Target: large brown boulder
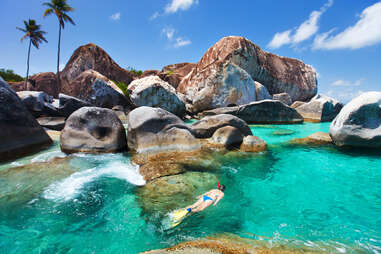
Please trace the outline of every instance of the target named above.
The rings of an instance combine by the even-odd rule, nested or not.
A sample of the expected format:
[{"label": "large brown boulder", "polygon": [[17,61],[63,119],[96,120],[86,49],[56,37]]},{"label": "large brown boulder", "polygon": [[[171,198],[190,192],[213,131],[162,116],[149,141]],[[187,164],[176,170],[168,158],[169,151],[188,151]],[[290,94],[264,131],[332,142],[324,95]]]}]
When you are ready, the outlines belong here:
[{"label": "large brown boulder", "polygon": [[189,74],[196,65],[195,63],[177,63],[179,64],[174,64],[165,66],[160,73],[157,74],[160,78],[167,82],[176,89],[184,77]]},{"label": "large brown boulder", "polygon": [[[209,49],[189,74],[179,83],[178,91],[185,94],[188,100],[194,102],[200,93],[205,94],[203,100],[208,100],[212,101],[216,97],[222,97],[220,89],[229,92],[229,90],[220,88],[229,84],[229,79],[223,80],[222,77],[226,76],[226,67],[233,65],[240,69],[244,80],[247,80],[243,73],[245,72],[254,80],[259,82],[266,87],[271,94],[288,93],[293,101],[298,100],[305,101],[313,97],[317,91],[317,86],[316,73],[312,67],[296,59],[281,57],[264,51],[250,41],[242,37],[232,36],[223,38]],[[215,106],[219,106],[209,102],[201,110]],[[243,90],[237,90],[238,94]]]},{"label": "large brown boulder", "polygon": [[46,145],[52,143],[52,141],[44,130],[24,105],[17,95],[4,80],[0,76],[0,130],[1,128],[0,137],[0,162],[16,158],[20,156],[40,150]]},{"label": "large brown boulder", "polygon": [[87,153],[101,153],[118,152],[127,149],[126,133],[122,123],[114,112],[110,109],[94,107],[82,107],[76,111],[67,119],[63,130],[60,137],[60,142],[61,150],[66,153],[84,152]]},{"label": "large brown boulder", "polygon": [[262,100],[264,101],[253,102],[249,104],[233,107],[227,107],[210,110],[202,112],[202,115],[207,116],[223,114],[230,114],[236,116],[240,118],[248,123],[263,124],[295,124],[303,122],[303,117],[294,109],[290,107],[279,101],[271,100]]},{"label": "large brown boulder", "polygon": [[22,91],[42,91],[49,95],[55,97],[53,98],[57,98],[60,91],[60,87],[58,87],[56,75],[52,72],[42,72],[44,73],[40,73],[30,76],[26,85],[25,81],[17,82],[11,82],[10,84],[12,88],[13,89],[17,92]]},{"label": "large brown boulder", "polygon": [[83,72],[90,69],[94,70],[98,72],[109,79],[125,83],[127,85],[133,80],[133,76],[131,72],[120,67],[103,49],[98,46],[94,44],[90,43],[91,44],[83,45],[76,49],[60,75],[62,81],[61,88],[61,92],[69,95],[78,97],[70,91],[74,89],[72,82],[75,79]]},{"label": "large brown boulder", "polygon": [[179,96],[174,88],[164,81],[157,76],[150,76],[135,80],[128,85],[129,96],[131,101],[134,105],[138,107],[143,106],[155,107],[159,107],[172,113],[180,117],[184,116],[186,108],[184,103]]}]

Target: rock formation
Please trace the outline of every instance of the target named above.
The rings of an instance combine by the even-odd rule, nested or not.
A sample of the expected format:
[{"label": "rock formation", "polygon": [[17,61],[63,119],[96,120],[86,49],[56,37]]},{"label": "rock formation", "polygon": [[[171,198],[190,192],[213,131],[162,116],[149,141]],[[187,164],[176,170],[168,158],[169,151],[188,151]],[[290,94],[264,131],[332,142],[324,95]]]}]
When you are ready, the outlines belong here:
[{"label": "rock formation", "polygon": [[12,159],[40,150],[45,146],[52,143],[52,141],[25,106],[17,95],[4,80],[0,76],[0,130],[1,128],[0,137],[0,161],[4,161]]},{"label": "rock formation", "polygon": [[251,135],[244,137],[243,141],[240,147],[240,150],[244,152],[261,152],[266,150],[267,149],[267,145],[264,140],[260,139],[261,138],[254,136]]},{"label": "rock formation", "polygon": [[30,76],[27,84],[26,85],[25,81],[17,82],[11,82],[10,84],[13,89],[18,92],[21,91],[41,91],[55,98],[57,98],[58,95],[60,91],[60,87],[58,87],[56,75],[52,72],[42,72],[44,73],[40,73]]},{"label": "rock formation", "polygon": [[110,109],[94,107],[83,107],[70,115],[61,134],[60,140],[61,150],[66,153],[82,152],[97,153],[119,152],[127,149],[126,133],[123,125],[114,112]]},{"label": "rock formation", "polygon": [[93,106],[93,105],[87,102],[74,97],[70,96],[60,93],[58,97],[59,97],[59,101],[58,110],[59,114],[65,117],[69,117],[72,113],[79,109],[83,107],[88,107]]},{"label": "rock formation", "polygon": [[[263,51],[259,47],[243,37],[231,36],[223,38],[208,50],[189,74],[179,83],[178,91],[185,94],[187,99],[191,104],[195,104],[195,111],[199,111],[224,106],[213,102],[220,100],[229,100],[233,105],[233,100],[228,96],[230,92],[237,95],[236,97],[237,105],[251,102],[255,100],[250,97],[251,101],[241,102],[246,98],[240,97],[244,92],[251,91],[251,82],[248,82],[247,74],[253,80],[257,81],[266,87],[271,94],[288,93],[293,101],[298,100],[305,101],[313,97],[317,91],[316,73],[311,66],[305,64],[298,60],[279,56]],[[238,77],[241,77],[240,85],[232,87],[232,79],[237,78],[236,82],[240,81]],[[251,93],[244,96],[254,96]],[[205,101],[199,107],[200,101]],[[232,91],[234,87],[236,92]]]},{"label": "rock formation", "polygon": [[268,99],[272,99],[272,97],[269,93],[266,87],[265,87],[260,83],[256,81],[255,81],[256,95],[256,101],[259,101]]},{"label": "rock formation", "polygon": [[240,118],[248,123],[265,124],[279,124],[290,123],[288,124],[303,123],[303,117],[294,109],[290,107],[279,101],[269,100],[262,100],[264,101],[253,102],[249,104],[233,107],[228,107],[215,109],[202,112],[202,115],[206,116],[222,114],[230,114],[236,116]]},{"label": "rock formation", "polygon": [[331,121],[338,115],[340,111],[343,107],[343,104],[334,99],[324,95],[319,94],[311,99],[311,101],[298,106],[294,105],[299,114],[301,114],[306,121],[322,122]]},{"label": "rock formation", "polygon": [[53,101],[53,97],[49,95],[44,92],[32,91],[19,91],[21,92],[17,92],[18,97],[20,98],[22,102],[26,107],[35,117],[44,116],[59,116],[59,113],[57,109],[52,105]]},{"label": "rock formation", "polygon": [[179,63],[177,64],[168,65],[164,67],[163,67],[162,71],[157,74],[160,78],[167,82],[176,89],[184,77],[189,74],[196,65],[195,63]]},{"label": "rock formation", "polygon": [[273,100],[276,100],[280,101],[285,104],[289,106],[292,104],[292,100],[290,96],[286,93],[280,93],[278,94],[273,94]]},{"label": "rock formation", "polygon": [[329,134],[336,145],[341,146],[366,147],[381,148],[381,92],[367,92],[362,94],[345,105],[337,116],[333,121],[330,126]]},{"label": "rock formation", "polygon": [[162,80],[157,76],[149,76],[144,78],[133,81],[128,87],[130,99],[133,104],[138,107],[143,106],[158,107],[168,111],[180,117],[183,117],[185,113],[185,106],[184,102],[180,99],[175,89],[166,82]]},{"label": "rock formation", "polygon": [[305,138],[300,138],[292,139],[290,142],[290,144],[306,145],[315,146],[328,145],[333,144],[332,140],[329,134],[324,132],[317,132],[310,135]]}]

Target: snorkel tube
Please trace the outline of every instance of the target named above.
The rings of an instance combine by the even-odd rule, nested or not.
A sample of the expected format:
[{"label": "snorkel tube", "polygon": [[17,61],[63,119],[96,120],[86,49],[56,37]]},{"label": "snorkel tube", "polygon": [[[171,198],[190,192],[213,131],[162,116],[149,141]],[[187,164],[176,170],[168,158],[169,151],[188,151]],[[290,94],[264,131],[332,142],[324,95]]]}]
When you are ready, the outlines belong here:
[{"label": "snorkel tube", "polygon": [[220,184],[218,180],[217,187],[218,185],[218,190],[220,190]]}]

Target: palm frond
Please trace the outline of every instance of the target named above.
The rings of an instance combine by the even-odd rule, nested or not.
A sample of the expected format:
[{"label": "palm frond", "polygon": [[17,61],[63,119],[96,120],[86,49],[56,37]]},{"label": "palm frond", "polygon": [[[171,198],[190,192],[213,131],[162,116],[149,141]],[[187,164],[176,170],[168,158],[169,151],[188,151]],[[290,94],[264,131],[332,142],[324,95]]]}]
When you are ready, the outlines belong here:
[{"label": "palm frond", "polygon": [[53,13],[53,9],[51,8],[47,8],[49,9],[46,9],[43,15],[43,17],[45,17]]}]

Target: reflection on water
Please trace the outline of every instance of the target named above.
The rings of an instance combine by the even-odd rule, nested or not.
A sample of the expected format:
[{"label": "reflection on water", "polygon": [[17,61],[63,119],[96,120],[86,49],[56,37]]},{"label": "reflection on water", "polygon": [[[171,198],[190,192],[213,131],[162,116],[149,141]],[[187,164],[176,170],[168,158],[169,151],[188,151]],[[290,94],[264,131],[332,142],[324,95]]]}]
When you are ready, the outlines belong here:
[{"label": "reflection on water", "polygon": [[[99,155],[77,154],[57,159],[51,158],[63,156],[56,145],[36,155],[2,165],[0,171],[0,251],[6,253],[135,253],[146,250],[166,247],[184,241],[226,232],[261,241],[270,246],[281,244],[312,247],[318,250],[345,253],[381,253],[381,170],[381,157],[375,152],[336,149],[332,147],[289,146],[287,142],[291,139],[304,137],[318,131],[328,131],[329,123],[317,124],[308,123],[302,125],[252,126],[253,133],[269,143],[268,151],[257,154],[229,153],[222,157],[215,156],[221,166],[210,172],[195,172],[170,178],[155,187],[140,187],[144,182],[127,154],[109,154]],[[196,196],[208,189],[216,187],[216,180],[226,185],[226,196],[217,206],[189,217],[176,228],[165,230],[162,223],[165,215],[170,209],[183,207],[194,201]],[[278,129],[292,130],[292,135],[272,135]],[[17,162],[25,165],[17,168]]]}]

